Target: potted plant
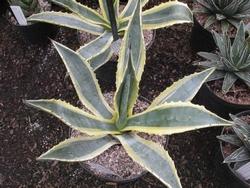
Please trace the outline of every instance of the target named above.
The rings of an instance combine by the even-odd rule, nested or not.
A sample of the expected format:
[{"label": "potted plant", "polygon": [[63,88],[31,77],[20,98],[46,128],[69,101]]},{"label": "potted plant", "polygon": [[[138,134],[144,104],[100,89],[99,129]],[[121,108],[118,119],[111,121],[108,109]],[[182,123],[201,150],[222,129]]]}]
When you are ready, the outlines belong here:
[{"label": "potted plant", "polygon": [[[10,22],[16,26],[18,30],[22,33],[24,37],[28,42],[36,44],[39,43],[44,43],[48,41],[48,37],[53,38],[54,38],[58,30],[59,29],[55,26],[47,23],[29,22],[20,24],[15,16],[13,9],[8,16],[7,14],[7,16]],[[48,9],[52,8],[48,1],[30,0],[8,0],[10,6],[19,6],[24,14],[25,18],[31,15],[31,14],[41,12],[47,9]]]},{"label": "potted plant", "polygon": [[219,34],[215,32],[213,34],[215,42],[219,50],[213,53],[205,52],[199,52],[198,55],[204,58],[206,61],[199,62],[198,65],[204,68],[215,67],[216,71],[209,77],[206,84],[202,87],[201,91],[200,96],[204,99],[202,103],[209,109],[223,117],[228,118],[228,113],[238,113],[245,110],[250,109],[250,103],[249,99],[250,89],[250,52],[249,37],[245,38],[245,31],[243,22],[242,22],[237,32],[234,42],[232,43],[229,36],[224,34]]},{"label": "potted plant", "polygon": [[[80,47],[79,51],[77,52],[90,61],[90,63],[94,70],[100,67],[110,59],[114,51],[119,51],[119,45],[113,45],[113,41],[115,41],[120,37],[124,36],[124,32],[128,25],[129,18],[136,6],[138,0],[129,0],[123,11],[119,15],[119,0],[113,1],[113,7],[111,7],[114,12],[115,18],[109,15],[111,11],[108,5],[109,0],[99,0],[99,4],[101,13],[82,4],[77,2],[76,0],[52,0],[52,2],[67,9],[73,13],[61,12],[45,12],[34,14],[27,19],[30,21],[35,21],[49,23],[67,27],[87,32],[98,36],[96,39],[85,45]],[[176,1],[170,1],[142,12],[142,19],[143,29],[152,30],[170,26],[174,23],[191,23],[193,18],[191,11],[186,4]],[[147,4],[148,0],[141,0],[141,6],[143,7]]]},{"label": "potted plant", "polygon": [[196,52],[203,51],[209,52],[215,50],[216,46],[212,39],[211,31],[214,30],[219,33],[226,33],[232,38],[234,38],[236,31],[240,24],[240,21],[245,21],[243,22],[248,23],[250,18],[250,1],[234,0],[229,0],[225,1],[217,0],[194,0],[193,8],[194,16],[194,26],[192,31],[191,40],[191,45],[192,49]]},{"label": "potted plant", "polygon": [[231,117],[234,123],[232,127],[223,128],[221,135],[217,137],[220,141],[220,145],[221,153],[223,157],[224,161],[223,161],[227,166],[230,171],[230,172],[235,176],[239,186],[239,184],[245,187],[250,187],[250,165],[249,167],[250,161],[250,111],[245,111],[240,113],[235,116],[231,115]]},{"label": "potted plant", "polygon": [[182,187],[172,160],[168,153],[164,148],[153,142],[144,139],[137,135],[138,131],[148,134],[169,135],[208,127],[221,126],[231,126],[232,122],[223,119],[201,107],[190,102],[203,83],[214,70],[213,68],[189,76],[175,83],[160,94],[145,111],[138,114],[133,114],[133,108],[138,96],[139,86],[145,63],[145,46],[142,31],[142,22],[140,1],[138,1],[136,8],[133,12],[128,25],[121,47],[116,76],[116,90],[114,100],[114,109],[110,108],[104,99],[94,73],[87,60],[82,58],[79,54],[57,42],[53,42],[63,61],[68,71],[80,100],[88,111],[71,105],[60,100],[30,100],[26,101],[27,104],[49,113],[54,116],[60,119],[69,126],[85,135],[74,138],[70,138],[59,144],[40,156],[38,160],[54,160],[70,162],[77,162],[89,160],[94,158],[113,146],[116,145],[123,147],[129,156],[140,165],[155,176],[168,187]]}]

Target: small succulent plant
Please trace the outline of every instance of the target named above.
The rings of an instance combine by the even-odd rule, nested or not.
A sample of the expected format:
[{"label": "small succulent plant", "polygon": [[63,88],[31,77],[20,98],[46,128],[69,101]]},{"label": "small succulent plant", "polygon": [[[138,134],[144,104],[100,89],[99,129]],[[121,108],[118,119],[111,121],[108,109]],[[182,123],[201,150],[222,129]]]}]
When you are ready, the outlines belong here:
[{"label": "small succulent plant", "polygon": [[116,79],[116,90],[114,100],[114,109],[111,109],[104,99],[92,68],[90,67],[89,62],[77,53],[63,45],[53,41],[53,43],[60,55],[68,71],[79,98],[82,103],[91,113],[85,111],[60,100],[28,100],[27,104],[49,113],[58,118],[72,128],[90,136],[81,136],[74,138],[70,138],[60,143],[39,157],[40,160],[53,160],[73,162],[89,160],[99,155],[113,145],[120,143],[124,148],[130,157],[154,175],[168,187],[176,188],[180,188],[181,184],[175,168],[174,163],[167,151],[158,144],[140,137],[135,133],[142,132],[152,134],[167,135],[209,127],[218,126],[230,126],[231,122],[223,119],[208,111],[203,107],[195,105],[190,102],[197,92],[203,83],[214,70],[213,68],[188,76],[181,80],[175,83],[160,94],[143,113],[133,114],[133,108],[138,96],[139,86],[145,63],[146,53],[142,29],[142,22],[140,1],[138,1],[136,8],[132,13],[130,19],[121,47],[117,68]]},{"label": "small succulent plant", "polygon": [[234,26],[237,28],[239,25],[241,20],[247,19],[250,18],[250,1],[246,0],[195,0],[200,6],[199,8],[195,9],[194,8],[194,12],[201,13],[203,13],[207,15],[207,19],[204,27],[207,28],[211,25],[217,22],[221,23],[221,28],[225,33],[228,29],[230,25]]},{"label": "small succulent plant", "polygon": [[[111,46],[112,46],[113,39],[111,19],[109,17],[109,7],[107,3],[112,0],[99,0],[99,4],[101,13],[84,5],[79,3],[75,0],[52,0],[52,2],[67,9],[73,13],[59,12],[44,12],[33,15],[28,18],[28,21],[37,21],[50,23],[75,29],[84,31],[98,36],[97,39],[81,47],[78,52],[82,57],[89,60],[91,67],[95,70],[108,61],[109,61],[113,53]],[[147,29],[151,30],[170,26],[176,23],[191,23],[193,18],[191,11],[186,4],[176,1],[168,1],[170,2],[163,3],[150,9],[143,11],[142,15],[142,21],[143,29]],[[116,23],[118,32],[120,36],[124,36],[124,32],[128,25],[128,22],[138,1],[139,0],[128,0],[128,1],[124,9],[120,14],[119,12],[120,0],[113,0],[113,6],[117,23]],[[143,7],[147,4],[149,0],[141,0],[140,2],[142,7]]]},{"label": "small succulent plant", "polygon": [[218,80],[224,78],[222,88],[222,92],[226,94],[238,79],[242,80],[250,88],[250,47],[249,38],[250,37],[246,38],[245,27],[242,21],[238,30],[235,38],[233,44],[232,44],[229,36],[225,34],[220,34],[213,32],[214,39],[219,51],[216,53],[200,52],[197,54],[206,59],[206,61],[200,62],[197,64],[205,68],[211,67],[215,67],[216,71],[209,77],[208,81]]},{"label": "small succulent plant", "polygon": [[245,122],[239,118],[233,115],[230,115],[234,123],[232,127],[232,128],[234,132],[233,134],[226,134],[218,136],[216,137],[219,139],[223,141],[231,144],[239,148],[236,150],[224,159],[224,163],[232,163],[249,162],[250,160],[250,125]]},{"label": "small succulent plant", "polygon": [[40,11],[41,9],[38,0],[8,0],[9,4],[12,5],[20,6],[23,11],[24,15],[27,17],[35,13],[41,12]]}]

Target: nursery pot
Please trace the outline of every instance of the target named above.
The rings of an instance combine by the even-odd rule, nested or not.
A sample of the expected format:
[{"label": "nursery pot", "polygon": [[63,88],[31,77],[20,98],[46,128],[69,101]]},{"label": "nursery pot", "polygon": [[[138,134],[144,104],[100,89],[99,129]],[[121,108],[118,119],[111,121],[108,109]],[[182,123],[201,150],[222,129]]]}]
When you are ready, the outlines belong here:
[{"label": "nursery pot", "polygon": [[8,7],[8,4],[6,0],[1,0],[0,3],[0,16],[5,14],[6,11]]},{"label": "nursery pot", "polygon": [[[104,175],[106,174],[98,175],[94,173],[94,172],[89,169],[88,165],[84,164],[85,163],[80,163],[81,167],[85,170],[90,174],[105,182],[106,185],[114,185],[112,186],[117,187],[119,185],[125,185],[136,181],[147,174],[148,172],[146,170],[141,173],[141,174],[133,176],[134,177],[128,178],[123,178],[125,179],[119,178],[120,179],[113,177],[115,176],[109,175]],[[166,150],[168,145],[169,139],[169,138],[170,137],[166,136],[166,142],[164,146],[164,147]]]},{"label": "nursery pot", "polygon": [[[243,187],[250,188],[250,183],[249,183],[238,174],[234,169],[234,164],[224,164],[229,173],[233,176],[235,181],[234,182],[236,186],[237,184],[237,187]],[[238,117],[241,117],[246,115],[250,115],[250,110],[246,111],[244,111],[235,115]],[[225,142],[221,141],[220,142],[220,151],[223,158],[223,160],[224,160],[226,156],[225,155],[223,151],[223,145],[224,147],[223,143]],[[221,135],[225,134],[225,126],[222,130]]]},{"label": "nursery pot", "polygon": [[212,33],[206,29],[201,25],[200,24],[194,16],[193,21],[194,19],[194,22],[191,34],[190,43],[191,48],[194,53],[201,52],[199,51],[209,52],[213,51],[216,49],[216,45],[213,38]]},{"label": "nursery pot", "polygon": [[24,38],[24,39],[33,44],[40,44],[44,43],[45,45],[49,40],[47,39],[51,38],[53,39],[56,35],[58,31],[58,27],[54,25],[46,23],[38,22],[34,23],[32,23],[25,26],[20,25],[16,25],[16,28],[21,32]]},{"label": "nursery pot", "polygon": [[207,83],[205,83],[201,88],[196,98],[197,99],[197,103],[205,106],[206,108],[220,116],[227,119],[229,118],[229,114],[236,114],[240,112],[245,111],[250,109],[250,105],[246,105],[230,103],[224,100],[215,94],[209,87]]}]

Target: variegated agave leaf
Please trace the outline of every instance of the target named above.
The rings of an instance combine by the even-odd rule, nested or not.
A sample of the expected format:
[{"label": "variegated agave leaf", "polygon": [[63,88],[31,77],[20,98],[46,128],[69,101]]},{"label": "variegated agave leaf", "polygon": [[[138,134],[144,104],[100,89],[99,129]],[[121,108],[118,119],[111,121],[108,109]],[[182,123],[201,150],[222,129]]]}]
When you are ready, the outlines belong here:
[{"label": "variegated agave leaf", "polygon": [[217,138],[225,142],[235,145],[240,148],[234,151],[234,152],[224,159],[224,163],[234,163],[246,161],[250,161],[250,126],[245,122],[239,118],[233,115],[230,115],[234,123],[232,127],[234,131],[234,134],[227,135],[227,134],[219,136]]},{"label": "variegated agave leaf", "polygon": [[229,24],[236,27],[239,27],[240,23],[240,21],[246,19],[250,18],[250,2],[245,0],[196,0],[196,1],[200,6],[201,7],[194,10],[192,11],[196,12],[203,13],[207,15],[207,19],[205,25],[206,28],[213,24],[213,23],[218,22],[221,24],[222,31],[227,32],[228,28],[229,28]]},{"label": "variegated agave leaf", "polygon": [[206,61],[200,62],[197,64],[205,68],[215,67],[216,71],[207,79],[210,81],[224,78],[222,89],[222,93],[227,93],[234,84],[238,79],[242,80],[246,85],[250,87],[250,52],[249,39],[245,37],[245,27],[242,21],[238,30],[233,44],[232,45],[228,35],[219,34],[214,31],[213,36],[219,51],[215,53],[200,52],[197,54],[206,59]]},{"label": "variegated agave leaf", "polygon": [[[231,122],[225,120],[199,106],[189,103],[202,84],[213,71],[213,69],[206,70],[202,72],[186,77],[164,91],[149,109],[142,113],[133,115],[132,112],[138,93],[141,78],[145,63],[145,48],[143,34],[141,2],[137,1],[136,7],[129,18],[130,20],[121,47],[117,73],[117,79],[116,83],[117,89],[114,99],[115,108],[113,112],[104,99],[94,73],[88,62],[88,53],[84,51],[75,52],[59,43],[53,42],[63,61],[68,71],[79,98],[82,103],[90,112],[86,112],[82,109],[73,106],[67,103],[57,100],[30,100],[26,102],[32,106],[49,113],[61,120],[72,128],[81,132],[89,135],[89,137],[83,137],[71,138],[57,145],[39,157],[42,160],[77,161],[85,161],[93,158],[115,144],[119,143],[123,146],[130,157],[154,175],[168,187],[177,188],[182,187],[173,162],[167,151],[157,144],[143,139],[136,135],[136,132],[154,133],[163,135],[176,133],[214,126],[224,126],[231,125]],[[110,40],[107,33],[90,44],[88,50],[92,50],[92,43],[103,43]],[[80,53],[84,54],[85,58],[81,57]],[[190,87],[191,91],[186,90]],[[192,114],[196,114],[195,118]]]},{"label": "variegated agave leaf", "polygon": [[[57,12],[43,12],[33,15],[28,18],[28,21],[43,22],[85,31],[93,34],[99,36],[95,41],[92,41],[79,49],[78,51],[84,58],[88,59],[91,65],[95,70],[108,61],[111,57],[113,52],[111,46],[113,38],[111,36],[111,25],[109,17],[107,4],[106,0],[99,0],[99,4],[101,13],[98,13],[97,11],[79,3],[75,0],[52,0],[52,2],[65,8],[71,11],[73,13]],[[145,11],[141,14],[143,27],[145,29],[156,29],[170,26],[174,24],[184,23],[188,23],[192,22],[192,13],[186,4],[176,1],[170,1]],[[135,10],[138,0],[129,0],[123,11],[119,13],[120,0],[115,0],[113,4],[120,37],[123,36],[125,30],[128,26],[129,20]],[[142,8],[149,0],[142,0],[140,4]]]}]

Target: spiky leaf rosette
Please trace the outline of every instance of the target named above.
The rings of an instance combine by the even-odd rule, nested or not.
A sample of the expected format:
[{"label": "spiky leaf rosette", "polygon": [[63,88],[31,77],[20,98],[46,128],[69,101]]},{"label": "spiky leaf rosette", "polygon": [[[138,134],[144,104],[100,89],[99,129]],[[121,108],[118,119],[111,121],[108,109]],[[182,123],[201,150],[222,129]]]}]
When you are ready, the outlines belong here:
[{"label": "spiky leaf rosette", "polygon": [[82,103],[92,114],[59,100],[28,100],[27,104],[49,113],[57,117],[72,128],[90,136],[71,138],[60,143],[39,157],[41,160],[78,161],[85,161],[95,157],[113,145],[119,143],[123,146],[130,157],[135,161],[154,175],[168,187],[180,188],[181,184],[173,162],[167,151],[162,147],[152,141],[148,141],[136,135],[137,132],[143,132],[151,134],[167,135],[209,127],[231,125],[231,122],[223,119],[208,111],[201,106],[195,105],[190,102],[204,82],[213,71],[215,69],[210,69],[188,76],[181,80],[175,83],[156,98],[146,111],[138,114],[132,114],[132,110],[138,95],[139,85],[144,67],[145,61],[145,48],[142,27],[142,22],[140,0],[133,12],[126,30],[120,53],[117,69],[116,91],[114,99],[114,110],[110,109],[103,97],[98,84],[94,73],[90,66],[88,61],[72,50],[56,42],[53,42],[63,61],[66,66],[80,100]]},{"label": "spiky leaf rosette", "polygon": [[20,6],[23,11],[24,15],[27,17],[33,14],[40,12],[41,9],[38,0],[8,0],[9,4],[12,5]]},{"label": "spiky leaf rosette", "polygon": [[232,163],[249,162],[250,160],[250,125],[245,122],[239,118],[233,115],[230,115],[234,123],[232,127],[234,131],[234,133],[232,134],[228,134],[217,136],[217,138],[223,141],[231,144],[239,148],[236,150],[224,159],[224,163]]},{"label": "spiky leaf rosette", "polygon": [[238,30],[235,38],[233,44],[231,44],[231,41],[228,35],[223,34],[219,34],[215,32],[213,32],[214,39],[219,51],[215,53],[200,52],[197,54],[206,59],[206,61],[200,62],[197,64],[205,68],[214,67],[216,68],[216,71],[209,77],[208,81],[211,81],[224,78],[222,88],[222,92],[226,94],[236,81],[238,79],[242,80],[250,88],[250,51],[249,38],[245,39],[245,31],[243,22],[242,21]]},{"label": "spiky leaf rosette", "polygon": [[217,22],[221,23],[221,28],[225,33],[228,29],[230,25],[237,27],[239,27],[240,21],[246,19],[250,18],[250,1],[246,0],[195,0],[196,4],[197,2],[199,6],[200,7],[193,10],[194,12],[206,14],[207,18],[205,24],[205,28],[207,28],[211,25]]},{"label": "spiky leaf rosette", "polygon": [[[79,3],[75,0],[52,0],[52,2],[67,9],[73,13],[59,12],[44,12],[30,16],[27,20],[37,22],[37,21],[49,23],[84,31],[98,36],[95,40],[79,48],[78,53],[90,62],[91,66],[94,70],[98,68],[108,61],[112,56],[113,51],[112,51],[111,47],[113,39],[107,4],[107,0],[99,0],[99,4],[101,13],[98,13],[97,11]],[[140,15],[142,18],[143,29],[156,29],[170,26],[174,24],[185,23],[191,23],[193,18],[191,11],[186,4],[176,1],[168,1],[145,11]],[[119,11],[119,7],[120,3],[119,0],[113,0],[118,29],[120,36],[123,36],[124,32],[128,26],[129,20],[136,7],[138,0],[129,0],[124,9],[120,14]],[[141,7],[145,6],[149,0],[141,0]]]}]

